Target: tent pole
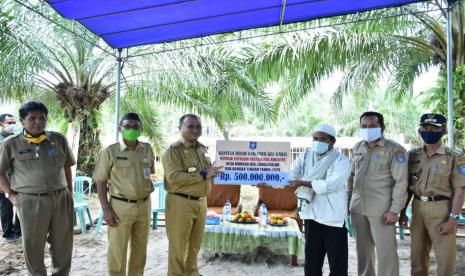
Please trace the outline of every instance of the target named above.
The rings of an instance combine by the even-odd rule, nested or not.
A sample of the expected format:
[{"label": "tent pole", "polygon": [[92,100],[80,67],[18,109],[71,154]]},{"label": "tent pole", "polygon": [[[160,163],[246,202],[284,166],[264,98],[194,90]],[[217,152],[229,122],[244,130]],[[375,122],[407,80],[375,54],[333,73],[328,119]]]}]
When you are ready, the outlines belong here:
[{"label": "tent pole", "polygon": [[117,66],[117,70],[116,91],[116,95],[115,116],[115,141],[118,142],[119,140],[119,132],[120,102],[121,85],[122,65],[122,49],[118,49]]},{"label": "tent pole", "polygon": [[452,149],[454,146],[454,135],[453,116],[454,112],[453,97],[453,50],[452,27],[452,6],[449,0],[448,2],[447,11],[447,83],[448,105],[448,121],[447,125],[448,129],[448,146]]}]

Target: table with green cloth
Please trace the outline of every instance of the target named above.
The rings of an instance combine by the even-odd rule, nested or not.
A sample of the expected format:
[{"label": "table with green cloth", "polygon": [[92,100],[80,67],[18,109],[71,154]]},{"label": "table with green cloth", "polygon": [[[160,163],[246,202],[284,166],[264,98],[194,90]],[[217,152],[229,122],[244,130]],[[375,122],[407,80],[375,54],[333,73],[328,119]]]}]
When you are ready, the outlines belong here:
[{"label": "table with green cloth", "polygon": [[277,226],[253,224],[242,224],[230,222],[223,222],[219,225],[206,225],[201,249],[205,251],[227,253],[248,253],[253,251],[259,247],[267,247],[272,253],[302,257],[304,256],[304,240],[303,235],[300,231],[297,222],[293,219],[287,218],[288,224],[285,226]]}]

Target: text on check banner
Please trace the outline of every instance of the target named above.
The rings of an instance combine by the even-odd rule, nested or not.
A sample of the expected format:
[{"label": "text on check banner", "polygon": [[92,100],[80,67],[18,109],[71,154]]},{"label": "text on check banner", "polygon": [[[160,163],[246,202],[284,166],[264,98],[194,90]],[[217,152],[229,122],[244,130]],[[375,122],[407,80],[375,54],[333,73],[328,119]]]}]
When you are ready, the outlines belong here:
[{"label": "text on check banner", "polygon": [[250,141],[228,141],[218,140],[216,150],[216,159],[215,164],[224,167],[222,172],[214,179],[214,184],[236,184],[255,185],[265,181],[268,185],[283,186],[288,185],[288,178],[290,158],[290,143],[286,142],[272,142]]}]

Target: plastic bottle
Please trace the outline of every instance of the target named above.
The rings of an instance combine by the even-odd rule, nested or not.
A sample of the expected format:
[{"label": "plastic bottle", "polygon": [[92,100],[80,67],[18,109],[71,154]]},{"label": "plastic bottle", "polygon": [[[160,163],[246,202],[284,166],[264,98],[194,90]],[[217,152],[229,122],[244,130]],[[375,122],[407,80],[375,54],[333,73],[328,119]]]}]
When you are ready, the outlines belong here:
[{"label": "plastic bottle", "polygon": [[225,203],[223,210],[223,221],[230,221],[231,215],[231,204],[229,200]]},{"label": "plastic bottle", "polygon": [[265,225],[267,224],[267,220],[268,218],[266,205],[263,203],[262,203],[259,209],[259,217],[260,223],[261,225]]}]

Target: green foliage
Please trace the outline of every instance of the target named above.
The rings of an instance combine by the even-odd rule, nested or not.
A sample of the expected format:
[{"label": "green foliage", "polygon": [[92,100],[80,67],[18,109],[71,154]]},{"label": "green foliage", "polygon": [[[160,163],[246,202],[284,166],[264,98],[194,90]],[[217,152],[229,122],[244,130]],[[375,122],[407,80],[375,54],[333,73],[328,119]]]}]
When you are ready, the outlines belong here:
[{"label": "green foliage", "polygon": [[[1,11],[8,11],[8,16],[1,14],[0,25],[3,31],[7,25],[9,32],[2,32],[0,39],[0,53],[4,58],[0,59],[0,100],[15,100],[21,102],[26,100],[37,99],[44,101],[49,107],[57,128],[65,129],[66,121],[80,123],[80,152],[78,162],[83,167],[78,169],[88,175],[100,145],[96,138],[98,125],[102,123],[99,114],[101,105],[108,100],[114,101],[116,63],[111,49],[97,46],[99,39],[81,26],[62,18],[43,2],[27,3],[31,8],[51,17],[69,30],[75,30],[79,37],[47,21],[15,2],[7,0],[0,3]],[[157,111],[157,104],[173,105],[189,112],[195,112],[213,119],[226,136],[227,126],[232,123],[245,120],[247,114],[254,114],[266,122],[274,122],[276,118],[273,101],[260,85],[247,72],[234,47],[228,48],[215,46],[172,51],[168,49],[182,45],[185,42],[176,42],[171,44],[139,47],[124,51],[124,63],[122,87],[121,113],[129,111],[138,112],[144,121],[145,133],[158,151],[162,150],[163,138]],[[156,55],[137,56],[161,47],[167,50]]]},{"label": "green foliage", "polygon": [[[455,69],[453,77],[453,100],[454,112],[453,117],[455,132],[454,131],[455,144],[463,149],[465,142],[465,108],[464,104],[465,98],[465,64]],[[423,102],[424,106],[432,109],[432,112],[443,114],[447,117],[448,111],[448,103],[447,80],[447,72],[443,69],[440,73],[440,76],[437,82],[437,86],[429,90],[422,93],[424,98]]]},{"label": "green foliage", "polygon": [[394,95],[385,94],[384,90],[376,89],[374,93],[364,101],[356,102],[355,100],[351,101],[346,100],[341,108],[333,108],[332,112],[334,112],[337,122],[341,127],[339,134],[341,136],[357,136],[359,131],[359,118],[362,113],[366,111],[376,111],[382,113],[385,119],[386,133],[390,136],[395,136],[404,135],[404,141],[398,141],[401,142],[417,144],[417,131],[418,121],[421,111],[416,103],[418,99],[414,98],[398,103],[397,103]]}]

